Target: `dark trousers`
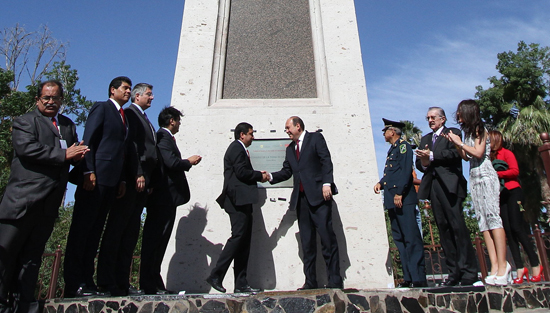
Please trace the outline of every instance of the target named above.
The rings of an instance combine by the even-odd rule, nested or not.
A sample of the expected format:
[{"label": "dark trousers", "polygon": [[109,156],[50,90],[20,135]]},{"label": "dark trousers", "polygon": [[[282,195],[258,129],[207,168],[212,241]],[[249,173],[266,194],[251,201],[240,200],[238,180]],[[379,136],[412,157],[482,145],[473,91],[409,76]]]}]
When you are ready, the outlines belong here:
[{"label": "dark trousers", "polygon": [[94,271],[94,262],[107,215],[114,203],[118,187],[113,187],[98,185],[91,191],[87,191],[79,184],[75,193],[75,201],[72,222],[68,236],[66,252],[64,263],[65,296],[72,296],[80,286],[84,284],[90,288],[95,288],[95,284],[93,279]]},{"label": "dark trousers", "polygon": [[477,264],[475,252],[473,248],[465,222],[462,207],[462,203],[464,199],[457,196],[446,191],[445,187],[436,179],[434,179],[431,188],[431,204],[435,220],[440,233],[440,241],[445,255],[445,259],[449,272],[449,279],[457,281],[477,281]]},{"label": "dark trousers", "polygon": [[316,233],[318,233],[321,241],[322,251],[326,266],[328,281],[328,287],[340,288],[344,285],[340,272],[338,246],[336,236],[333,230],[332,221],[332,201],[326,201],[316,207],[310,206],[304,192],[300,192],[297,204],[297,209],[298,223],[303,255],[304,269],[304,273],[306,277],[306,285],[317,288],[316,263],[317,250]]},{"label": "dark trousers", "polygon": [[161,274],[161,266],[170,237],[174,226],[176,213],[176,206],[171,206],[156,205],[147,207],[147,213],[143,231],[142,247],[141,254],[140,281],[140,287],[147,293],[153,293],[157,290],[166,290]]},{"label": "dark trousers", "polygon": [[409,205],[405,205],[401,208],[396,208],[388,209],[388,214],[390,218],[392,234],[395,243],[399,251],[403,270],[403,277],[405,281],[412,282],[422,282],[426,281],[424,252],[422,239],[416,219],[416,203]]},{"label": "dark trousers", "polygon": [[0,312],[38,312],[38,304],[35,298],[35,293],[38,276],[46,243],[52,232],[56,217],[42,215],[44,201],[40,201],[27,209],[27,213],[22,218],[15,220],[0,220]]},{"label": "dark trousers", "polygon": [[211,277],[218,277],[222,282],[232,261],[234,262],[235,288],[241,288],[248,285],[247,278],[247,270],[250,251],[253,216],[252,217],[253,208],[252,204],[240,206],[234,206],[227,196],[224,203],[224,209],[229,215],[231,226],[231,236],[227,241],[219,258],[215,267],[211,273]]},{"label": "dark trousers", "polygon": [[141,216],[147,195],[146,191],[138,193],[135,188],[135,182],[128,184],[124,197],[116,200],[112,210],[110,210],[107,220],[107,224],[102,239],[98,258],[97,273],[97,282],[98,286],[108,289],[115,287],[123,291],[127,291],[130,285],[129,279],[134,250],[138,240],[141,220]]},{"label": "dark trousers", "polygon": [[529,259],[531,266],[539,266],[539,260],[532,243],[527,234],[526,229],[526,224],[519,206],[518,201],[524,204],[524,198],[522,190],[518,187],[511,190],[503,189],[500,194],[500,213],[508,241],[509,247],[517,269],[525,266],[519,249],[520,242]]}]

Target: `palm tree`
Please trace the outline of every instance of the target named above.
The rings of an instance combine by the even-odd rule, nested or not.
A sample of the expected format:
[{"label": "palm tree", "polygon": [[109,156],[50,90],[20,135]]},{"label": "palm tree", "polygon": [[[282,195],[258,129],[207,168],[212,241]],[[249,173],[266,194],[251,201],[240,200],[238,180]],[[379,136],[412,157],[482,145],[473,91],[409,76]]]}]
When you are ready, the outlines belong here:
[{"label": "palm tree", "polygon": [[[538,135],[543,132],[550,132],[550,113],[547,111],[549,106],[539,95],[533,103],[522,108],[517,109],[517,116],[510,115],[500,122],[498,126],[502,133],[505,141],[506,141],[518,160],[518,164],[520,168],[520,180],[525,196],[524,208],[528,208],[526,214],[529,221],[536,221],[540,213],[541,201],[550,199],[550,189],[547,182],[543,164],[538,151],[538,147],[542,145],[542,141]],[[547,204],[547,212],[550,207]],[[508,109],[512,109],[510,104]]]},{"label": "palm tree", "polygon": [[402,130],[402,135],[403,139],[407,141],[412,145],[414,150],[417,146],[418,146],[422,137],[422,132],[419,128],[414,125],[414,122],[406,120],[399,121],[405,124],[405,126]]}]

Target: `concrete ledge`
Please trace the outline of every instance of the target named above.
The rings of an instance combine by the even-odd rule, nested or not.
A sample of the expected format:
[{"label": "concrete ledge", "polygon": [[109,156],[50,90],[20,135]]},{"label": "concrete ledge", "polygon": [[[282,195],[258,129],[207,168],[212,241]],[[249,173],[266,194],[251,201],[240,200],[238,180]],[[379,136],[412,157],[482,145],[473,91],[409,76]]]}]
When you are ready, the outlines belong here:
[{"label": "concrete ledge", "polygon": [[135,313],[213,313],[223,312],[228,313],[288,313],[369,312],[378,313],[393,312],[428,313],[443,312],[479,313],[499,311],[506,312],[521,312],[528,309],[548,309],[550,302],[550,284],[541,283],[506,287],[468,287],[409,289],[375,289],[367,290],[345,289],[321,289],[302,291],[266,292],[255,294],[201,294],[99,298],[53,299],[46,302],[44,313],[110,313],[114,312]]}]

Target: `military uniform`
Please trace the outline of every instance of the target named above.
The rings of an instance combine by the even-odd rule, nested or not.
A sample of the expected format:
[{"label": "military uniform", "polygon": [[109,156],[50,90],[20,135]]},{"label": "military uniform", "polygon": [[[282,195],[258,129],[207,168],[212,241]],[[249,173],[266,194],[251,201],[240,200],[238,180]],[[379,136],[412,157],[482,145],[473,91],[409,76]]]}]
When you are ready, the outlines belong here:
[{"label": "military uniform", "polygon": [[[415,213],[417,201],[417,194],[413,184],[413,178],[412,174],[413,166],[413,153],[411,145],[406,141],[399,137],[391,146],[388,152],[384,171],[384,175],[380,181],[380,189],[384,189],[384,206],[388,211],[391,223],[392,235],[400,254],[403,270],[403,277],[406,283],[412,283],[420,286],[425,285],[426,280],[424,254],[422,238],[416,220]],[[402,195],[402,208],[396,208],[394,202],[395,195]],[[384,131],[391,126],[386,123]],[[392,121],[383,120],[387,123]]]}]

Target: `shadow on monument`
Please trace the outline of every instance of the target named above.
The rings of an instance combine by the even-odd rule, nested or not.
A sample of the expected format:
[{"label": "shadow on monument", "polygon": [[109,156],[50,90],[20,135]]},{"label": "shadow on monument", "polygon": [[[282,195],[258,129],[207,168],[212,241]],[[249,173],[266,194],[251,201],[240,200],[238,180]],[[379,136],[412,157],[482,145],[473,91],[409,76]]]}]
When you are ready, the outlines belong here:
[{"label": "shadow on monument", "polygon": [[[169,290],[184,291],[188,293],[210,293],[211,287],[204,281],[215,265],[223,247],[221,243],[215,244],[206,239],[202,234],[206,228],[208,208],[203,208],[196,204],[191,207],[188,215],[180,218],[175,236],[176,250],[170,261],[166,281],[166,285]],[[250,285],[267,290],[277,289],[277,278],[273,255],[273,251],[277,246],[280,239],[286,235],[288,231],[297,220],[296,211],[288,209],[285,213],[278,227],[269,235],[266,229],[262,209],[267,199],[266,189],[259,189],[259,202],[254,205],[251,251],[247,275]],[[341,274],[345,281],[346,271],[350,266],[345,235],[337,204],[333,201],[333,227],[338,241],[340,260]],[[318,238],[317,261],[318,282],[320,287],[327,284],[326,266],[321,251],[320,241]],[[299,231],[295,235],[300,258],[303,262],[303,255],[300,242]],[[226,275],[233,275],[232,266]],[[211,259],[209,264],[208,257]]]},{"label": "shadow on monument", "polygon": [[[170,261],[166,281],[167,289],[179,291],[184,290],[189,293],[208,293],[211,288],[205,281],[206,277],[210,274],[211,268],[216,262],[222,250],[223,244],[215,244],[206,239],[202,234],[206,226],[208,209],[195,204],[191,208],[188,215],[180,218],[175,236],[176,250]],[[211,257],[211,267],[208,262],[208,257]]]},{"label": "shadow on monument", "polygon": [[[273,257],[273,251],[277,246],[280,239],[286,235],[288,231],[297,220],[296,211],[288,209],[281,220],[278,227],[273,231],[271,235],[267,233],[261,208],[267,199],[266,189],[259,189],[260,202],[254,206],[254,224],[253,228],[251,252],[248,270],[248,277],[249,283],[253,286],[262,288],[266,290],[276,289],[277,285],[274,260]],[[333,228],[337,238],[340,258],[340,271],[344,281],[346,277],[346,271],[350,266],[350,262],[347,250],[347,244],[342,223],[336,202],[333,202],[333,209],[332,213],[333,221]],[[326,266],[322,254],[320,239],[317,238],[318,245],[316,262],[318,282],[319,286],[323,286],[327,284]],[[298,252],[303,263],[303,254],[300,241],[299,232],[296,232],[295,237],[299,250]],[[303,279],[305,282],[305,276],[301,273]]]}]

